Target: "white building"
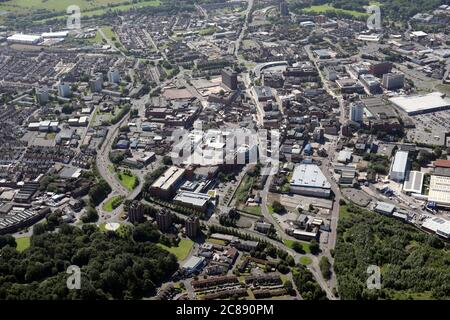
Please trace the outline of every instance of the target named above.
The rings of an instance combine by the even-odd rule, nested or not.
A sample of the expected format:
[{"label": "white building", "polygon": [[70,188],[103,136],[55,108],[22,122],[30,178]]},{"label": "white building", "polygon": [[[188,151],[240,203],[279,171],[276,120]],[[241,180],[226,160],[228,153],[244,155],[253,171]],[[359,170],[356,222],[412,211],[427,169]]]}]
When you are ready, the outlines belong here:
[{"label": "white building", "polygon": [[361,122],[363,121],[364,109],[364,105],[361,103],[355,103],[354,105],[353,103],[350,109],[350,119],[355,122]]},{"label": "white building", "polygon": [[450,239],[450,222],[449,220],[445,220],[439,217],[435,217],[425,220],[422,226],[425,230],[436,233],[438,235],[446,239]]},{"label": "white building", "polygon": [[103,87],[103,76],[102,74],[98,74],[94,76],[94,78],[89,81],[89,84],[91,92],[101,92],[101,91]]},{"label": "white building", "polygon": [[408,160],[408,152],[406,151],[397,151],[397,152],[393,160],[389,176],[391,180],[398,182],[403,182],[405,178],[407,170]]},{"label": "white building", "polygon": [[11,43],[30,44],[35,44],[39,43],[42,39],[42,37],[38,35],[17,34],[15,34],[7,38],[7,42]]},{"label": "white building", "polygon": [[111,69],[107,74],[108,82],[112,83],[116,83],[116,84],[120,83],[121,79],[119,71],[116,69]]},{"label": "white building", "polygon": [[389,73],[383,75],[382,84],[385,89],[390,90],[395,90],[403,88],[404,84],[405,78],[404,74]]},{"label": "white building", "polygon": [[49,100],[49,96],[48,89],[45,87],[41,88],[36,88],[36,102],[40,105],[45,105]]},{"label": "white building", "polygon": [[63,98],[70,97],[72,93],[72,92],[71,88],[69,84],[64,82],[60,82],[58,85],[58,95],[61,97],[65,97]]},{"label": "white building", "polygon": [[312,196],[326,198],[330,197],[331,193],[331,186],[327,179],[318,166],[314,164],[299,164],[294,170],[292,178],[290,182],[290,192],[298,194]]},{"label": "white building", "polygon": [[450,177],[442,176],[432,175],[430,181],[428,201],[436,203],[439,206],[450,207]]}]

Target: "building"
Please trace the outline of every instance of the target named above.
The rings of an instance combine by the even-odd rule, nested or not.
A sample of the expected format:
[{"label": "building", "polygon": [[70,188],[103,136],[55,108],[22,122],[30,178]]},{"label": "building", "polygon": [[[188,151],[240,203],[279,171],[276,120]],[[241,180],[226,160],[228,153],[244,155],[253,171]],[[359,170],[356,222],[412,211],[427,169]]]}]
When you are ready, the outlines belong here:
[{"label": "building", "polygon": [[432,175],[430,181],[429,193],[428,198],[428,202],[432,202],[439,206],[446,207],[450,207],[450,177],[444,176]]},{"label": "building", "polygon": [[89,84],[91,92],[101,92],[103,88],[103,74],[98,74],[94,76],[94,78],[89,81]]},{"label": "building", "polygon": [[340,79],[336,81],[336,82],[341,92],[341,93],[345,94],[360,93],[364,93],[364,88],[357,79]]},{"label": "building", "polygon": [[377,202],[377,203],[374,209],[375,212],[385,215],[392,215],[395,210],[395,206],[393,204],[382,202]]},{"label": "building", "polygon": [[299,164],[294,170],[292,178],[290,182],[290,191],[293,193],[304,195],[327,198],[329,198],[331,194],[331,186],[327,179],[318,166],[314,164]]},{"label": "building", "polygon": [[64,82],[60,82],[58,85],[58,95],[65,98],[69,97],[72,95],[72,91],[71,87],[68,83]]},{"label": "building", "polygon": [[41,37],[44,38],[65,38],[69,35],[69,31],[59,31],[55,32],[46,32],[41,34]]},{"label": "building", "polygon": [[204,257],[193,256],[190,258],[183,264],[182,269],[186,274],[191,274],[199,271],[203,268],[205,259]]},{"label": "building", "polygon": [[361,122],[363,121],[364,111],[364,104],[360,103],[355,103],[351,105],[350,112],[350,119],[355,122]]},{"label": "building", "polygon": [[429,218],[422,223],[422,228],[430,232],[436,233],[437,235],[442,237],[445,239],[450,239],[450,221],[448,220],[443,219],[439,217],[432,217],[434,218]]},{"label": "building", "polygon": [[403,88],[404,86],[405,77],[404,74],[390,73],[388,73],[383,75],[382,84],[385,89],[390,90],[395,90]]},{"label": "building", "polygon": [[289,9],[288,5],[285,0],[281,0],[279,5],[280,7],[280,15],[283,16],[289,16]]},{"label": "building", "polygon": [[385,74],[390,73],[393,67],[393,64],[390,62],[380,62],[382,63],[377,63],[370,66],[369,68],[369,72],[373,75],[379,77],[380,77]]},{"label": "building", "polygon": [[273,225],[269,223],[265,222],[256,222],[254,226],[255,230],[259,231],[259,232],[267,234],[273,227]]},{"label": "building", "polygon": [[198,234],[200,229],[200,225],[199,218],[197,217],[189,217],[185,222],[186,235],[190,238],[196,238]]},{"label": "building", "polygon": [[116,69],[110,69],[112,70],[108,71],[107,76],[108,82],[117,84],[120,83],[121,79],[119,71]]},{"label": "building", "polygon": [[40,105],[45,105],[49,100],[49,96],[48,89],[45,87],[41,88],[36,88],[36,92],[35,94],[36,98],[36,102]]},{"label": "building", "polygon": [[151,195],[162,198],[167,199],[171,198],[174,194],[178,185],[179,185],[185,174],[185,169],[179,168],[175,166],[172,166],[164,172],[164,174],[157,179],[151,186],[149,191]]},{"label": "building", "polygon": [[39,43],[42,39],[42,37],[38,35],[17,34],[15,34],[7,38],[7,42],[10,43],[26,44],[33,45]]},{"label": "building", "polygon": [[438,92],[434,92],[429,94],[409,96],[402,96],[396,97],[389,99],[392,103],[404,111],[409,115],[414,115],[437,111],[445,110],[450,109],[450,99],[446,98],[442,93]]},{"label": "building", "polygon": [[144,217],[145,207],[141,202],[137,201],[133,201],[130,206],[128,210],[128,220],[132,223],[138,222],[142,221]]},{"label": "building", "polygon": [[421,194],[422,192],[423,183],[424,179],[424,173],[423,173],[419,171],[410,171],[406,176],[403,186],[403,192],[407,193],[408,194]]},{"label": "building", "polygon": [[378,94],[382,92],[380,83],[378,80],[374,75],[370,74],[365,74],[360,76],[360,80],[363,85],[370,94]]},{"label": "building", "polygon": [[167,232],[170,228],[172,224],[172,216],[170,212],[166,210],[161,210],[156,213],[156,221],[159,229],[163,232]]},{"label": "building", "polygon": [[227,69],[223,69],[221,73],[222,81],[222,82],[225,86],[231,90],[237,90],[238,86],[237,78],[238,74],[233,70],[229,69],[231,68],[225,68]]},{"label": "building", "polygon": [[178,193],[173,200],[174,202],[184,206],[188,207],[204,212],[206,211],[211,197],[206,194],[197,192],[195,192],[183,191]]},{"label": "building", "polygon": [[406,176],[407,169],[408,163],[408,152],[406,151],[397,151],[393,160],[389,176],[391,180],[395,181],[400,183],[403,182]]}]

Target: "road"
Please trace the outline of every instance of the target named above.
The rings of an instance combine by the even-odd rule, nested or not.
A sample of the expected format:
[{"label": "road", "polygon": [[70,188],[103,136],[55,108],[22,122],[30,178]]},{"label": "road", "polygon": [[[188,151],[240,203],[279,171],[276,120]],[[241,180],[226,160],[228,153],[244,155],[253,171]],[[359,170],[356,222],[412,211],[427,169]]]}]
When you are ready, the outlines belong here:
[{"label": "road", "polygon": [[126,57],[126,54],[120,50],[120,49],[116,47],[115,43],[105,35],[105,34],[101,28],[99,28],[98,31],[102,37],[111,47],[113,49],[118,52],[123,56]]},{"label": "road", "polygon": [[235,55],[238,60],[239,51],[242,41],[248,28],[249,21],[250,15],[252,11],[254,3],[254,0],[249,0],[248,2],[248,6],[246,10],[245,21],[243,27],[242,27],[239,35],[235,45]]}]

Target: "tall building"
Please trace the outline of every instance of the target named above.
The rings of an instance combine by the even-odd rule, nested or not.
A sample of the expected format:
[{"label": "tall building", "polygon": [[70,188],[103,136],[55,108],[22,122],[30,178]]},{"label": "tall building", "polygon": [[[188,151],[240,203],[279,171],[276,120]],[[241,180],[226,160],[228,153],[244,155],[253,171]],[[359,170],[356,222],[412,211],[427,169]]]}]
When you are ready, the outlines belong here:
[{"label": "tall building", "polygon": [[227,69],[223,69],[221,74],[222,78],[222,83],[231,90],[237,90],[237,73],[229,68],[225,68]]},{"label": "tall building", "polygon": [[128,220],[133,223],[136,222],[142,221],[143,219],[145,208],[143,204],[141,202],[137,201],[133,201],[130,206],[129,210],[128,211]]},{"label": "tall building", "polygon": [[49,96],[48,89],[45,87],[41,88],[36,88],[36,92],[35,94],[36,98],[36,102],[40,105],[45,105],[49,100]]},{"label": "tall building", "polygon": [[94,78],[89,81],[89,84],[91,92],[101,92],[101,91],[103,88],[103,74],[100,73],[95,75]]},{"label": "tall building", "polygon": [[116,84],[120,83],[121,79],[119,71],[116,69],[111,69],[107,74],[108,82],[112,83],[116,83]]},{"label": "tall building", "polygon": [[157,212],[156,217],[156,221],[159,229],[163,232],[165,232],[169,230],[172,224],[172,216],[170,212],[166,210],[162,210],[162,211]]},{"label": "tall building", "polygon": [[404,87],[404,82],[405,78],[404,74],[389,73],[383,75],[382,83],[383,87],[387,89],[388,90],[393,90],[400,89]]},{"label": "tall building", "polygon": [[408,164],[408,152],[406,151],[397,151],[393,160],[389,176],[391,180],[398,182],[403,182],[405,178],[407,170]]},{"label": "tall building", "polygon": [[72,93],[72,90],[69,84],[65,82],[60,82],[58,85],[58,95],[65,98],[70,97]]},{"label": "tall building", "polygon": [[350,112],[350,119],[355,122],[362,122],[363,120],[364,109],[364,105],[361,103],[355,103],[351,105]]},{"label": "tall building", "polygon": [[379,62],[381,63],[377,63],[370,66],[369,71],[371,74],[379,77],[385,74],[390,73],[393,67],[393,64],[390,62]]},{"label": "tall building", "polygon": [[288,16],[289,14],[289,9],[287,4],[285,0],[281,0],[280,3],[280,15],[283,16]]},{"label": "tall building", "polygon": [[196,238],[198,234],[200,227],[199,218],[197,217],[189,217],[185,222],[186,235],[190,238]]}]

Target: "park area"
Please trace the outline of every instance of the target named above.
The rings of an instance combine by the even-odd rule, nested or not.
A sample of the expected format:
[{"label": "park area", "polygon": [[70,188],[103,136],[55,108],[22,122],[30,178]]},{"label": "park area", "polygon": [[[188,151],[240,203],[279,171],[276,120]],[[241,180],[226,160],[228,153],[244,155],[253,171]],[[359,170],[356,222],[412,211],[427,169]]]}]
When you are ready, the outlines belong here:
[{"label": "park area", "polygon": [[116,197],[111,197],[108,201],[104,203],[102,207],[104,211],[109,212],[111,212],[121,205],[123,201],[123,197],[121,196],[114,196]]},{"label": "park area", "polygon": [[188,256],[192,248],[194,243],[192,240],[186,239],[181,239],[178,245],[179,246],[175,246],[169,247],[163,244],[159,243],[157,245],[171,253],[175,255],[178,261],[182,261],[186,259]]},{"label": "park area", "polygon": [[120,172],[117,174],[117,178],[122,185],[127,189],[130,191],[134,190],[139,184],[139,179],[129,171],[125,170],[126,171]]},{"label": "park area", "polygon": [[17,248],[16,246],[17,251],[21,252],[30,247],[31,242],[31,238],[29,237],[22,237],[20,238],[16,238],[16,240]]}]

